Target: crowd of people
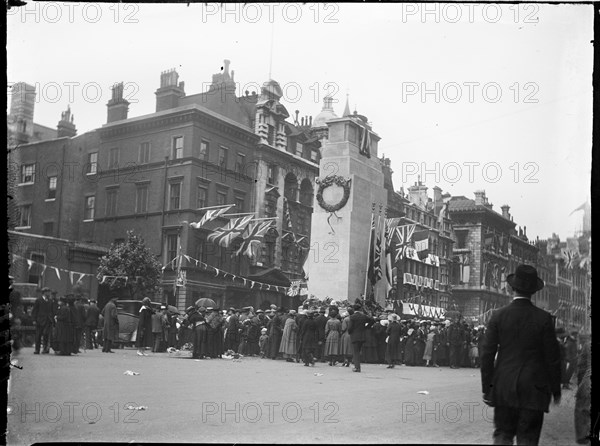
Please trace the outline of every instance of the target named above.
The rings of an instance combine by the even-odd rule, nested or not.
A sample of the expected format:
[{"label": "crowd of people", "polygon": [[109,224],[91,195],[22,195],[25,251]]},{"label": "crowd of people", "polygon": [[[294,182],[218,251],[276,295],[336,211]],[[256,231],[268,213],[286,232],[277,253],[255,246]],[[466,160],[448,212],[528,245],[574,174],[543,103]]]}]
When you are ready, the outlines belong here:
[{"label": "crowd of people", "polygon": [[[341,310],[334,306],[317,308],[304,307],[298,310],[288,310],[274,306],[266,310],[247,307],[241,309],[231,308],[224,313],[217,308],[192,306],[188,308],[180,329],[178,345],[193,344],[193,358],[218,358],[228,351],[249,356],[257,356],[313,365],[318,361],[333,365],[349,366],[354,357],[353,314],[357,311],[363,313],[360,305]],[[391,368],[397,365],[438,367],[447,366],[453,368],[478,366],[478,352],[484,329],[464,323],[445,321],[402,320],[390,311],[372,315],[363,314],[366,319],[361,323],[354,336],[361,338],[360,362],[386,364]]]}]

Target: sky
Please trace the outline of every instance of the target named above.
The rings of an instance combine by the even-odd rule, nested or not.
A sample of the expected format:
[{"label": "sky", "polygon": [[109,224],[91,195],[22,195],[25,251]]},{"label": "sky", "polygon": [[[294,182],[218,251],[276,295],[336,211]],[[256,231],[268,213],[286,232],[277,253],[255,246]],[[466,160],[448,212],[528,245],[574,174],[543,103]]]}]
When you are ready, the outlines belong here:
[{"label": "sky", "polygon": [[321,111],[324,95],[333,95],[336,115],[341,116],[347,99],[352,110],[366,116],[381,139],[378,153],[391,159],[395,189],[406,188],[421,179],[430,189],[437,185],[445,192],[474,199],[474,191],[483,189],[496,210],[507,203],[517,225],[526,227],[529,238],[546,238],[557,232],[563,240],[581,228],[582,212],[570,213],[589,198],[592,133],[593,6],[589,5],[496,4],[261,4],[176,4],[29,3],[25,9],[13,9],[8,12],[7,47],[9,98],[11,84],[22,80],[37,87],[34,122],[55,128],[62,111],[70,105],[79,134],[106,124],[106,107],[112,83],[125,82],[124,96],[130,101],[130,118],[155,112],[155,95],[161,72],[175,67],[188,95],[205,91],[214,74],[221,71],[224,59],[229,59],[240,92],[255,91],[269,78],[279,81],[284,93],[282,101],[291,115],[315,116]]}]

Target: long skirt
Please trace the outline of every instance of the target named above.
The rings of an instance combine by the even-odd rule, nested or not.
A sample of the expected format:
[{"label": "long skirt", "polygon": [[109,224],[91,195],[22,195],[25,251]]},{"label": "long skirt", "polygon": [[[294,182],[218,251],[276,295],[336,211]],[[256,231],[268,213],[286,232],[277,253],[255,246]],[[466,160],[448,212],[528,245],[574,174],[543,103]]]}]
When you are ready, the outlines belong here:
[{"label": "long skirt", "polygon": [[377,346],[376,339],[372,330],[372,329],[367,328],[365,332],[365,336],[366,340],[364,344],[362,350],[362,362],[369,363],[377,363],[378,361]]},{"label": "long skirt", "polygon": [[74,327],[70,324],[66,324],[60,321],[56,325],[56,338],[58,350],[61,354],[65,355],[69,355],[77,350],[74,345]]},{"label": "long skirt", "polygon": [[340,353],[340,335],[338,331],[330,331],[327,336],[325,343],[324,353],[325,357],[334,356],[338,356]]},{"label": "long skirt", "polygon": [[352,347],[351,338],[350,334],[347,331],[342,334],[341,338],[340,347],[340,354],[346,357],[350,357],[353,355],[353,351]]},{"label": "long skirt", "polygon": [[271,343],[270,350],[270,355],[269,357],[274,359],[278,356],[279,352],[279,348],[281,343],[282,336],[282,332],[280,331],[275,331],[275,332],[271,340],[271,335],[270,338]]},{"label": "long skirt", "polygon": [[577,389],[575,396],[575,403],[574,418],[576,441],[580,444],[586,444],[589,440],[585,439],[590,435],[590,429],[591,419],[590,415],[591,405],[591,371],[587,371]]},{"label": "long skirt", "polygon": [[428,340],[426,343],[425,350],[423,355],[423,359],[426,360],[430,360],[432,359],[433,349],[433,340]]},{"label": "long skirt", "polygon": [[405,350],[404,363],[409,366],[413,366],[416,365],[416,350],[414,340],[409,338],[406,343]]},{"label": "long skirt", "polygon": [[207,355],[206,341],[207,337],[207,330],[206,325],[202,324],[198,326],[193,330],[193,340],[194,338],[193,345],[194,345],[193,352],[193,358],[201,358]]}]

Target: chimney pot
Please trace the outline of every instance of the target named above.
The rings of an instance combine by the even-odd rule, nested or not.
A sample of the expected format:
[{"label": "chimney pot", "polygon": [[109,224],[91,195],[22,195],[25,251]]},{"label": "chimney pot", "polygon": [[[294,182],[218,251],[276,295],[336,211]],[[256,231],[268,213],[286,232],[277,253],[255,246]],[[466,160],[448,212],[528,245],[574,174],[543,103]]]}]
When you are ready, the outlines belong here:
[{"label": "chimney pot", "polygon": [[226,59],[224,61],[224,72],[225,74],[229,74],[229,70],[230,60]]}]

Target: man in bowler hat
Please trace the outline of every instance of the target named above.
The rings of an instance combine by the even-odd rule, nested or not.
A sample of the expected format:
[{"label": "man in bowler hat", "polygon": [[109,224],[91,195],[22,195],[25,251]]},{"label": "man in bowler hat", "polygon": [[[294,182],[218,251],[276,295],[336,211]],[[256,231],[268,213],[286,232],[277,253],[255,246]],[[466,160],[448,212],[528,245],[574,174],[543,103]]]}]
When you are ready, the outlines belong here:
[{"label": "man in bowler hat", "polygon": [[531,304],[531,296],[544,287],[543,281],[538,278],[537,269],[528,265],[519,265],[514,273],[508,276],[507,281],[515,293],[513,301],[508,305],[494,312],[489,322],[481,352],[481,371],[483,398],[485,403],[494,407],[494,421],[495,429],[493,435],[494,444],[512,444],[515,436],[518,444],[538,445],[544,416],[544,412],[548,412],[552,396],[555,404],[559,404],[561,397],[561,368],[559,346],[556,339],[551,315]]},{"label": "man in bowler hat", "polygon": [[374,323],[373,318],[364,314],[361,306],[357,304],[354,307],[354,314],[351,315],[349,321],[350,321],[348,331],[351,339],[353,350],[353,363],[354,365],[353,372],[361,372],[361,367],[360,360],[362,347],[366,340],[366,326]]},{"label": "man in bowler hat", "polygon": [[52,301],[50,297],[51,289],[45,286],[42,290],[42,296],[37,298],[32,309],[32,315],[33,323],[36,328],[35,345],[34,354],[40,354],[40,347],[43,346],[42,354],[49,354],[49,348],[51,331],[54,324],[55,309]]}]

